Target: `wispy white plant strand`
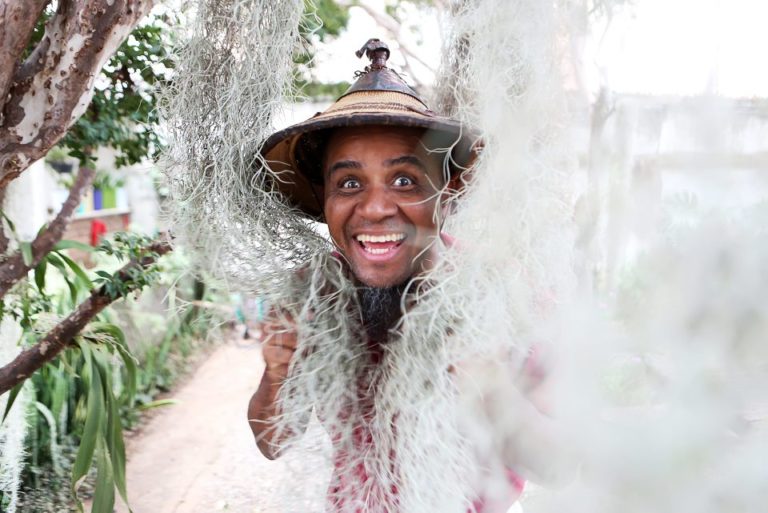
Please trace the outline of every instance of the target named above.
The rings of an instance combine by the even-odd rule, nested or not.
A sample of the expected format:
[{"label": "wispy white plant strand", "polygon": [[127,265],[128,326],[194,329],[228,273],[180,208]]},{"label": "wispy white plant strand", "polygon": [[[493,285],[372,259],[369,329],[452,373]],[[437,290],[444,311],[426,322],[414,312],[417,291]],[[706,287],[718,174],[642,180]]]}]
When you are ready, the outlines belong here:
[{"label": "wispy white plant strand", "polygon": [[179,53],[178,65],[173,82],[165,94],[170,135],[167,171],[170,184],[173,232],[183,244],[193,249],[199,263],[220,277],[246,290],[258,291],[272,280],[280,280],[286,269],[299,267],[313,255],[327,250],[328,244],[291,210],[271,185],[277,178],[261,166],[258,151],[265,138],[272,132],[274,115],[288,96],[293,70],[291,57],[300,45],[298,29],[303,9],[302,1],[232,1],[200,1],[195,20]]},{"label": "wispy white plant strand", "polygon": [[[0,490],[8,499],[7,509],[9,513],[14,513],[17,509],[21,484],[21,476],[25,459],[25,451],[24,446],[27,433],[27,419],[29,403],[29,391],[22,388],[6,418],[0,427]],[[8,362],[19,353],[18,341],[22,335],[20,326],[6,316],[0,323],[0,362]],[[0,397],[0,411],[5,412],[10,393]]]},{"label": "wispy white plant strand", "polygon": [[[464,192],[450,201],[456,213],[444,223],[446,231],[457,239],[456,245],[436,248],[440,256],[433,270],[412,284],[404,303],[407,310],[379,365],[372,367],[362,338],[355,288],[329,247],[271,186],[277,178],[259,165],[258,147],[272,131],[272,116],[287,92],[303,2],[231,1],[204,0],[199,4],[197,20],[180,54],[177,78],[167,95],[172,148],[168,157],[175,235],[196,253],[198,262],[218,277],[246,291],[266,297],[284,317],[286,328],[298,330],[299,346],[289,379],[281,391],[278,433],[288,436],[284,458],[291,470],[290,486],[281,496],[281,511],[320,511],[331,468],[344,477],[337,485],[341,511],[388,512],[466,512],[479,493],[476,476],[491,463],[478,459],[473,443],[462,428],[456,375],[463,361],[483,356],[511,372],[528,349],[536,324],[570,279],[566,188],[568,173],[556,148],[558,92],[551,63],[555,19],[551,7],[532,0],[480,0],[460,5],[451,21],[454,41],[464,40],[460,68],[445,67],[444,94],[456,97],[456,116],[478,129],[485,146]],[[375,443],[360,450],[361,425],[372,433]],[[316,483],[307,494],[296,490],[295,482]],[[374,390],[372,410],[362,402],[367,390]],[[317,418],[322,429],[313,428],[312,419]],[[361,470],[373,479],[360,480]]]},{"label": "wispy white plant strand", "polygon": [[[485,361],[486,367],[510,376],[537,338],[537,326],[549,313],[560,296],[569,294],[572,278],[570,270],[569,166],[560,132],[564,112],[554,53],[557,13],[552,4],[530,1],[477,0],[456,3],[448,24],[452,29],[436,96],[452,106],[449,113],[479,131],[484,148],[461,196],[454,199],[454,214],[447,219],[446,230],[458,242],[442,251],[442,260],[418,286],[416,302],[402,320],[400,340],[390,346],[390,374],[380,398],[381,411],[399,409],[395,454],[409,487],[401,499],[405,511],[467,511],[469,502],[494,486],[488,482],[507,481],[503,466],[512,467],[515,462],[504,461],[497,445],[508,435],[503,425],[484,424],[470,437],[459,422],[470,413],[459,406],[460,397],[466,393],[445,370],[454,365],[461,373],[463,362]],[[490,468],[498,470],[478,486],[478,475]],[[515,409],[511,402],[487,405],[499,409]],[[477,450],[484,445],[493,448],[481,456]]]}]

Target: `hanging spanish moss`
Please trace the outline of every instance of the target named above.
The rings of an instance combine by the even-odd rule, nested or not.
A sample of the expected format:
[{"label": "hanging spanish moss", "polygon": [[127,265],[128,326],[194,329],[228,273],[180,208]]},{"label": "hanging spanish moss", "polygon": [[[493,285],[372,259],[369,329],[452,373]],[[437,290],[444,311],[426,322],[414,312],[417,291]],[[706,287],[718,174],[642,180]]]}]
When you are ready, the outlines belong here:
[{"label": "hanging spanish moss", "polygon": [[[25,453],[24,448],[24,442],[27,434],[26,423],[26,416],[28,401],[28,393],[22,389],[14,401],[14,405],[2,423],[2,429],[0,429],[0,492],[8,499],[7,512],[12,513],[16,511]],[[9,361],[18,351],[18,341],[21,336],[21,328],[6,317],[0,324],[0,361]],[[5,413],[9,394],[3,394],[0,398],[0,411]]]},{"label": "hanging spanish moss", "polygon": [[[531,0],[459,0],[445,13],[446,41],[434,105],[474,130],[480,152],[460,191],[442,191],[445,201],[435,215],[447,236],[431,246],[433,267],[408,285],[402,298],[403,316],[373,366],[369,347],[361,343],[362,324],[358,291],[331,245],[274,187],[282,178],[263,166],[257,153],[281,104],[291,99],[291,56],[300,44],[303,2],[230,1],[202,0],[179,56],[178,79],[167,94],[172,141],[168,161],[176,238],[195,252],[198,264],[233,287],[267,298],[282,329],[297,331],[299,348],[281,395],[276,430],[284,446],[278,487],[265,491],[264,503],[285,511],[322,511],[329,500],[335,512],[466,512],[480,503],[501,510],[509,491],[508,471],[541,484],[569,485],[558,492],[530,490],[524,500],[526,511],[690,511],[705,512],[758,511],[765,500],[765,433],[747,410],[760,399],[744,392],[766,389],[765,316],[766,235],[750,223],[758,213],[732,219],[714,217],[649,250],[637,266],[633,288],[616,288],[599,297],[576,287],[572,261],[575,234],[572,177],[577,161],[566,137],[566,109],[561,84],[557,40],[567,30],[568,3]],[[542,416],[523,395],[526,383],[519,382],[533,354],[549,376],[549,416]]]},{"label": "hanging spanish moss", "polygon": [[[455,214],[443,224],[458,242],[451,247],[435,242],[436,268],[411,285],[403,299],[407,312],[377,365],[372,367],[359,336],[361,328],[356,290],[338,260],[330,256],[330,246],[273,188],[278,177],[262,166],[256,151],[271,131],[275,111],[288,95],[292,54],[297,44],[302,2],[205,2],[200,3],[192,34],[180,52],[178,79],[167,94],[172,135],[169,169],[176,237],[197,252],[199,262],[231,285],[268,298],[285,318],[286,329],[298,329],[299,345],[290,378],[281,391],[279,434],[303,434],[314,416],[323,427],[287,440],[284,459],[290,469],[288,482],[317,483],[302,495],[293,486],[275,494],[283,511],[307,511],[308,505],[322,505],[332,468],[340,478],[332,482],[329,498],[340,511],[466,511],[483,491],[480,468],[504,466],[502,461],[487,461],[490,450],[479,456],[459,423],[458,385],[467,371],[456,363],[484,354],[488,362],[519,367],[531,343],[531,329],[547,312],[548,304],[568,282],[567,200],[562,187],[569,177],[561,156],[551,150],[557,138],[557,89],[550,67],[539,67],[552,59],[551,45],[555,21],[551,7],[528,1],[465,3],[450,21],[463,47],[461,72],[449,73],[442,83],[477,98],[466,104],[459,95],[454,114],[478,131],[483,147],[475,169],[467,173],[464,190],[449,201]],[[376,384],[372,418],[361,409],[360,383]],[[361,421],[376,443],[360,451]],[[497,21],[490,31],[483,29],[490,11]],[[373,479],[359,479],[361,469]],[[505,71],[488,75],[487,68]]]},{"label": "hanging spanish moss", "polygon": [[179,51],[177,72],[172,85],[164,94],[171,138],[167,157],[167,172],[172,194],[171,217],[175,222],[173,232],[183,244],[193,249],[198,262],[217,276],[254,292],[262,282],[282,279],[286,270],[299,268],[315,254],[327,252],[328,244],[299,216],[294,214],[272,186],[279,178],[261,166],[258,153],[261,144],[272,131],[274,116],[285,100],[291,98],[292,56],[300,47],[299,28],[304,2],[210,1],[198,3],[196,15]]}]

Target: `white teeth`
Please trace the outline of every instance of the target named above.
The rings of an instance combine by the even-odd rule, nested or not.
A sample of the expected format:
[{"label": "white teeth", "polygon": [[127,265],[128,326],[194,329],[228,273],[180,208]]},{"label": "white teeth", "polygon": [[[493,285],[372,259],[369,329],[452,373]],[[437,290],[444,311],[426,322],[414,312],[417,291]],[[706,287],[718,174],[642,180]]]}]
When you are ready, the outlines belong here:
[{"label": "white teeth", "polygon": [[393,234],[379,235],[375,235],[361,234],[356,237],[357,240],[361,242],[372,242],[376,243],[387,242],[392,242],[401,240],[406,237],[404,233],[391,233]]},{"label": "white teeth", "polygon": [[383,254],[388,252],[392,250],[391,249],[387,249],[381,248],[377,249],[377,248],[364,247],[364,250],[369,253],[374,254]]}]

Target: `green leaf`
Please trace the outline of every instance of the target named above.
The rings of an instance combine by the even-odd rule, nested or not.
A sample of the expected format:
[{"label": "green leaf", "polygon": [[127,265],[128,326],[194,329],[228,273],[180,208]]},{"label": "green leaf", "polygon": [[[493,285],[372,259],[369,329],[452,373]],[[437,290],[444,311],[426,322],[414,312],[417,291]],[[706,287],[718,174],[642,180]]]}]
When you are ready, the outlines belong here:
[{"label": "green leaf", "polygon": [[57,254],[69,267],[74,273],[79,280],[88,290],[92,289],[93,285],[90,279],[80,266],[70,258],[63,253],[57,252]]},{"label": "green leaf", "polygon": [[146,403],[139,406],[138,405],[138,409],[143,411],[148,410],[154,408],[173,405],[179,404],[179,401],[175,399],[160,399],[162,400],[157,400]]},{"label": "green leaf", "polygon": [[93,322],[90,326],[93,331],[106,333],[114,340],[113,344],[125,365],[127,378],[125,398],[130,400],[136,395],[136,382],[138,373],[137,360],[130,352],[127,346],[125,336],[121,328],[113,323],[101,322]]},{"label": "green leaf", "polygon": [[94,247],[84,243],[78,241],[70,240],[62,240],[56,243],[52,249],[52,251],[61,251],[67,249],[77,249],[83,251],[92,252],[96,249]]},{"label": "green leaf", "polygon": [[7,216],[7,214],[3,211],[0,211],[1,212],[2,212],[2,216],[5,220],[9,227],[11,231],[11,232],[15,234],[16,230],[15,226],[11,219]]},{"label": "green leaf", "polygon": [[62,258],[62,254],[54,252],[50,252],[46,257],[49,263],[58,269],[70,291],[70,295],[73,305],[77,300],[77,289],[70,279],[67,270],[68,266]]},{"label": "green leaf", "polygon": [[44,404],[39,401],[36,401],[35,404],[36,409],[42,414],[48,424],[51,438],[55,438],[56,430],[56,423],[53,414],[49,408]]},{"label": "green leaf", "polygon": [[26,241],[19,243],[20,249],[22,255],[23,261],[26,266],[30,266],[33,261],[33,257],[31,243]]},{"label": "green leaf", "polygon": [[37,233],[36,232],[36,237],[42,234],[48,227],[48,223],[44,223],[39,229]]},{"label": "green leaf", "polygon": [[0,421],[0,424],[4,423],[4,422],[10,411],[15,401],[23,386],[24,382],[22,381],[11,389],[7,401],[6,407],[3,416],[2,421]]},{"label": "green leaf", "polygon": [[76,500],[79,511],[83,511],[82,503],[77,498],[77,490],[91,466],[97,441],[103,436],[103,425],[106,414],[101,377],[86,342],[80,345],[86,360],[86,367],[89,371],[83,375],[89,377],[89,390],[87,404],[86,420],[77,454],[72,470],[72,493]]},{"label": "green leaf", "polygon": [[124,502],[128,505],[126,481],[126,464],[125,449],[119,412],[116,402],[110,399],[110,414],[108,430],[108,446],[114,478],[114,486],[116,486]]},{"label": "green leaf", "polygon": [[70,297],[73,305],[75,305],[77,301],[77,289],[71,281],[65,276],[64,278],[65,282],[69,289],[70,293]]},{"label": "green leaf", "polygon": [[55,377],[56,377],[53,388],[51,400],[51,408],[55,418],[59,419],[64,405],[66,401],[69,387],[69,381],[68,377],[64,375],[62,369],[66,364],[62,361],[60,364],[59,368],[55,369]]},{"label": "green leaf", "polygon": [[97,472],[94,496],[91,511],[91,513],[111,513],[114,508],[115,496],[114,477],[112,465],[104,440],[100,437],[96,448]]},{"label": "green leaf", "polygon": [[66,265],[60,257],[58,253],[52,252],[46,255],[46,259],[50,264],[55,266],[61,273],[64,277],[67,274]]},{"label": "green leaf", "polygon": [[59,272],[65,281],[69,289],[71,298],[73,303],[75,303],[77,298],[77,290],[69,279],[69,275],[67,270],[67,266],[61,258],[58,253],[52,252],[45,256],[47,260],[51,265],[57,268]]},{"label": "green leaf", "polygon": [[[117,403],[114,399],[110,375],[111,365],[107,355],[101,349],[93,352],[93,361],[101,377],[107,413],[107,429],[103,440],[109,461],[100,463],[102,469],[109,469],[109,475],[105,477],[105,481],[101,483],[97,476],[97,495],[99,491],[99,486],[103,486],[103,495],[104,499],[103,508],[96,509],[96,499],[94,499],[94,512],[103,511],[111,511],[114,504],[114,488],[117,487],[123,500],[127,503],[127,497],[125,471],[125,449],[122,434],[122,426]],[[101,326],[109,331],[109,326],[116,328],[112,325]],[[122,332],[120,331],[117,336],[123,340]]]},{"label": "green leaf", "polygon": [[40,293],[44,295],[45,283],[45,279],[47,268],[47,258],[44,258],[35,268],[34,276],[35,278],[35,282]]},{"label": "green leaf", "polygon": [[53,415],[51,410],[44,404],[39,401],[35,401],[35,406],[38,411],[42,414],[46,421],[51,427],[51,431],[55,433],[56,427]]}]

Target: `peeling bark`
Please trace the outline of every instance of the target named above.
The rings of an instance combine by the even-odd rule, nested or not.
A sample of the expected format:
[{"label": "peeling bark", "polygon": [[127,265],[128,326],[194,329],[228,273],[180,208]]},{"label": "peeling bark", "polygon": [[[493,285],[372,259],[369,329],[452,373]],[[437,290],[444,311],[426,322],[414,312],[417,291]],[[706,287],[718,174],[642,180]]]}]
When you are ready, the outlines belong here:
[{"label": "peeling bark", "polygon": [[[2,123],[0,127],[0,189],[26,169],[30,164],[45,155],[49,149],[59,141],[86,109],[92,98],[94,81],[101,69],[139,21],[152,7],[154,0],[61,0],[55,13],[46,25],[45,34],[37,47],[23,63],[15,67],[7,94],[0,98],[2,109]],[[31,33],[30,27],[26,33],[25,46]],[[5,4],[5,0],[0,0],[0,10]]]},{"label": "peeling bark", "polygon": [[[14,75],[20,65],[21,57],[31,38],[34,27],[49,0],[28,0],[21,2],[14,0],[0,0],[0,46],[3,50],[0,54],[0,99],[6,98],[13,82]],[[0,114],[0,125],[4,124],[1,112]]]},{"label": "peeling bark", "polygon": [[[40,342],[22,352],[12,361],[0,369],[0,395],[11,389],[19,383],[30,377],[34,372],[53,359],[63,350],[70,345],[75,336],[100,312],[117,298],[110,298],[103,286],[94,291],[68,316],[51,329]],[[148,256],[138,261],[132,261],[125,265],[118,273],[118,278],[126,281],[130,279],[130,272],[139,268],[145,268],[155,263],[156,257]],[[147,249],[160,256],[171,251],[171,246],[166,242],[156,242]]]},{"label": "peeling bark", "polygon": [[[0,219],[0,259],[8,250],[10,240],[6,234],[5,223],[5,219]],[[0,189],[0,207],[4,206],[5,193],[5,189]]]},{"label": "peeling bark", "polygon": [[0,297],[3,297],[14,284],[26,277],[29,271],[39,264],[43,257],[50,252],[56,243],[60,241],[75,209],[79,204],[83,192],[91,183],[95,175],[93,170],[86,168],[81,168],[70,191],[68,196],[57,216],[46,229],[37,236],[31,244],[32,260],[28,265],[24,263],[22,254],[19,250],[0,264]]}]

